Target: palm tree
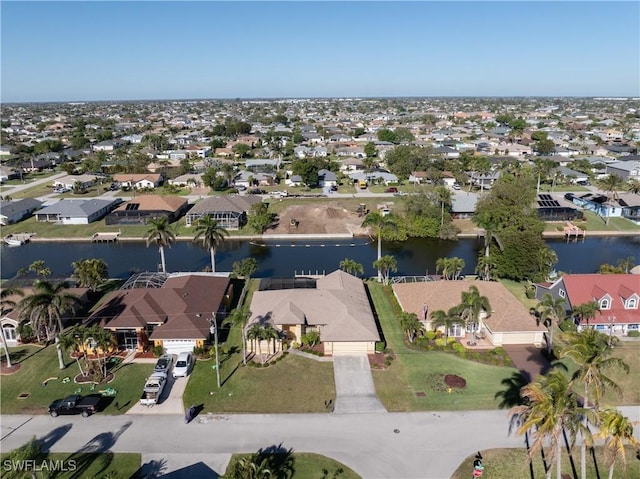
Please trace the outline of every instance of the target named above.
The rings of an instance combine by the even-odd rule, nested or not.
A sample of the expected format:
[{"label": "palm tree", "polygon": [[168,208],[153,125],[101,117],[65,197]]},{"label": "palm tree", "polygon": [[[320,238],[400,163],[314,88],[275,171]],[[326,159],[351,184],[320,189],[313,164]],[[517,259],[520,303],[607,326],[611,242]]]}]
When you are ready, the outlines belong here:
[{"label": "palm tree", "polygon": [[459,307],[460,315],[462,319],[466,320],[467,324],[471,326],[472,333],[475,340],[475,334],[479,319],[480,312],[484,310],[489,317],[491,313],[491,306],[487,297],[481,295],[477,287],[472,285],[467,292],[461,292],[461,303]]},{"label": "palm tree", "polygon": [[276,342],[280,337],[278,331],[273,327],[269,325],[265,325],[263,329],[263,339],[267,340],[268,349],[273,340],[273,355],[276,351]]},{"label": "palm tree", "polygon": [[[599,181],[598,185],[601,190],[606,194],[607,198],[607,203],[611,206],[613,206],[613,201],[619,198],[618,192],[624,185],[624,180],[620,177],[614,174],[609,174],[607,177]],[[606,222],[608,226],[610,214],[607,211]]]},{"label": "palm tree", "polygon": [[581,324],[585,319],[587,328],[589,327],[589,319],[595,319],[596,313],[601,313],[598,301],[591,301],[589,302],[580,304],[573,307],[572,314],[578,321],[578,324]]},{"label": "palm tree", "polygon": [[460,312],[458,307],[452,307],[446,312],[443,310],[437,310],[432,312],[431,315],[432,325],[435,329],[443,325],[445,329],[445,344],[448,344],[449,330],[456,324],[464,324],[464,320],[460,316]]},{"label": "palm tree", "polygon": [[377,269],[382,276],[382,280],[383,284],[388,285],[390,281],[389,276],[390,272],[397,272],[397,263],[394,257],[390,255],[385,255],[378,260],[373,263],[373,267]]},{"label": "palm tree", "polygon": [[246,365],[246,333],[245,328],[246,322],[250,315],[250,310],[249,312],[247,305],[240,307],[233,310],[222,322],[222,326],[230,325],[233,327],[239,326],[241,328],[242,342],[242,350],[243,364]]},{"label": "palm tree", "polygon": [[225,475],[232,479],[269,479],[273,477],[273,473],[268,466],[269,461],[268,457],[264,458],[260,458],[258,454],[254,454],[249,457],[241,457],[230,466],[231,471]]},{"label": "palm tree", "polygon": [[448,268],[450,263],[448,259],[449,258],[438,258],[436,261],[435,267],[436,275],[437,275],[439,271],[442,271],[442,275],[444,280],[448,279]]},{"label": "palm tree", "polygon": [[[20,288],[14,287],[10,287],[0,290],[0,318],[4,317],[5,315],[16,307],[16,303],[12,298],[12,296],[18,296],[23,297],[24,293]],[[2,341],[2,345],[5,351],[7,367],[11,368],[12,366],[7,342],[4,329],[0,323],[0,333]]]},{"label": "palm tree", "polygon": [[229,235],[228,231],[209,215],[205,215],[197,220],[194,241],[201,240],[203,246],[210,250],[212,272],[215,272],[215,252],[217,247],[224,242],[225,236]]},{"label": "palm tree", "polygon": [[108,278],[108,270],[107,263],[102,259],[92,258],[94,259],[82,259],[72,263],[74,270],[72,277],[78,281],[79,286],[86,287],[95,292]]},{"label": "palm tree", "polygon": [[18,306],[22,314],[26,316],[39,328],[44,325],[48,339],[53,333],[57,351],[60,369],[64,369],[65,367],[60,344],[60,335],[63,330],[62,317],[65,312],[72,311],[79,297],[67,292],[68,284],[65,282],[54,284],[44,280],[39,280],[34,283],[33,293],[21,300]]},{"label": "palm tree", "polygon": [[558,323],[566,317],[566,313],[565,306],[566,302],[564,298],[559,297],[555,298],[547,292],[543,297],[542,301],[538,304],[536,309],[540,313],[543,323],[547,325],[549,332],[549,336],[547,342],[547,352],[550,354],[553,348],[554,327],[556,322]]},{"label": "palm tree", "polygon": [[417,317],[416,313],[401,312],[398,317],[400,321],[400,325],[402,329],[410,343],[413,343],[416,337],[424,333],[424,327]]},{"label": "palm tree", "polygon": [[616,460],[621,459],[624,468],[626,465],[625,443],[638,450],[640,443],[633,435],[633,423],[619,411],[615,409],[606,409],[599,412],[599,432],[594,436],[599,439],[605,439],[605,457],[609,466],[609,479],[613,479],[613,472]]},{"label": "palm tree", "polygon": [[264,338],[264,328],[260,323],[255,323],[247,330],[246,335],[247,338],[253,341],[254,345],[253,349],[255,354],[255,344],[257,341],[258,352],[261,357],[261,361],[264,362],[262,357],[261,346],[261,342]]},{"label": "palm tree", "polygon": [[339,262],[339,268],[347,273],[351,274],[355,274],[357,276],[361,275],[365,272],[362,264],[357,262],[354,260],[346,258]]},{"label": "palm tree", "polygon": [[628,186],[627,184],[628,191],[635,194],[640,195],[640,181],[636,179],[632,179],[628,181]]},{"label": "palm tree", "polygon": [[[106,378],[107,374],[106,368],[108,356],[111,350],[116,344],[115,337],[110,331],[100,327],[99,324],[88,329],[86,336],[92,340],[94,347],[94,353],[98,358],[101,371],[102,379]],[[101,351],[102,356],[99,355]]]},{"label": "palm tree", "polygon": [[520,392],[525,404],[511,408],[511,413],[519,418],[520,426],[516,432],[521,435],[531,432],[534,440],[529,451],[529,461],[534,454],[542,449],[544,442],[548,439],[550,443],[549,460],[545,471],[547,479],[551,478],[552,463],[556,462],[557,479],[561,479],[561,463],[560,458],[561,442],[564,432],[568,431],[573,444],[577,432],[580,428],[580,410],[577,397],[573,393],[567,376],[559,370],[553,369],[547,375],[541,376],[535,381],[523,387]]},{"label": "palm tree", "polygon": [[437,198],[441,205],[441,228],[443,227],[444,221],[444,214],[445,206],[451,203],[452,194],[450,190],[443,186],[439,186],[434,189]]},{"label": "palm tree", "polygon": [[72,357],[75,356],[76,361],[80,371],[80,375],[84,376],[85,374],[80,361],[81,348],[80,346],[85,344],[85,339],[83,331],[81,331],[82,327],[75,330],[60,336],[60,346],[65,350],[69,352]]},{"label": "palm tree", "polygon": [[[365,218],[361,226],[364,227],[372,227],[377,237],[377,261],[380,261],[382,257],[381,250],[381,243],[382,235],[386,233],[397,233],[398,227],[394,215],[390,214],[385,216],[378,212],[370,212]],[[378,282],[382,282],[382,273],[379,268],[378,273]]]},{"label": "palm tree", "polygon": [[463,258],[454,257],[450,259],[450,267],[452,271],[452,279],[457,280],[465,266],[465,262]]},{"label": "palm tree", "polygon": [[[570,357],[578,367],[572,377],[572,381],[584,384],[583,408],[589,408],[589,391],[593,392],[593,403],[597,411],[600,401],[606,389],[611,389],[621,394],[621,389],[613,379],[606,375],[607,371],[613,368],[619,368],[628,373],[630,368],[624,361],[616,357],[610,357],[611,353],[607,336],[593,329],[588,329],[579,333],[569,333],[565,334],[566,345],[561,349],[560,358]],[[584,436],[581,447],[581,479],[586,479],[586,446],[590,439]],[[584,419],[583,429],[587,428],[586,415]]]},{"label": "palm tree", "polygon": [[146,232],[145,236],[147,244],[147,247],[154,243],[158,245],[161,258],[162,272],[166,273],[166,266],[164,252],[164,246],[170,247],[175,240],[175,235],[174,228],[169,223],[167,217],[160,217],[158,218],[153,218],[148,220],[148,224],[152,227]]},{"label": "palm tree", "polygon": [[477,265],[475,271],[482,280],[489,281],[493,278],[493,274],[497,266],[492,256],[488,256],[484,253],[480,253],[477,261]]}]

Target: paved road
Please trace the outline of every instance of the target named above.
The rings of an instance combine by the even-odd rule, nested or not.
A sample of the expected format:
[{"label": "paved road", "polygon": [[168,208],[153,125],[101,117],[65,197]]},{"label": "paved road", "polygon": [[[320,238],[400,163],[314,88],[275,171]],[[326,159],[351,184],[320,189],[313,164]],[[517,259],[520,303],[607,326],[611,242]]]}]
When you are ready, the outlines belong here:
[{"label": "paved road", "polygon": [[38,185],[45,184],[53,184],[55,180],[64,176],[67,176],[67,173],[63,172],[48,177],[36,180],[21,184],[15,185],[2,185],[1,189],[3,195],[11,195],[16,193],[33,187]]},{"label": "paved road", "polygon": [[[22,445],[33,436],[44,438],[49,450],[63,452],[86,450],[142,453],[147,457],[164,456],[169,462],[173,456],[184,461],[182,454],[191,454],[194,464],[199,454],[203,463],[218,462],[218,473],[223,473],[224,458],[234,452],[251,452],[273,445],[280,445],[298,452],[316,452],[334,458],[352,468],[364,478],[421,479],[448,478],[465,457],[474,451],[492,448],[523,446],[523,438],[508,434],[508,419],[506,411],[461,411],[457,412],[389,413],[377,414],[237,415],[200,416],[190,424],[185,424],[182,416],[161,415],[157,416],[130,415],[122,416],[63,417],[7,415],[1,416],[1,450],[6,451]],[[633,420],[640,420],[640,406],[620,408]]]}]

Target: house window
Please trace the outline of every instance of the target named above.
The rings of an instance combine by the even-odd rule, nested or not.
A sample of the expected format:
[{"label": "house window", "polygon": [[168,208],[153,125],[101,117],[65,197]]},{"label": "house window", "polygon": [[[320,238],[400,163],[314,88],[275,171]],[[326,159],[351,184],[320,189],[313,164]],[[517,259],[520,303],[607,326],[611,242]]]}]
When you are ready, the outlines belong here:
[{"label": "house window", "polygon": [[638,299],[634,297],[628,299],[625,307],[627,308],[625,309],[637,309],[638,305]]},{"label": "house window", "polygon": [[4,336],[7,341],[13,341],[17,340],[16,328],[13,327],[8,325],[3,327]]},{"label": "house window", "polygon": [[564,290],[562,289],[559,290],[559,295],[561,298],[565,298],[566,296],[566,294]]},{"label": "house window", "polygon": [[606,310],[610,309],[611,304],[610,299],[606,298],[602,298],[600,302],[600,309]]}]

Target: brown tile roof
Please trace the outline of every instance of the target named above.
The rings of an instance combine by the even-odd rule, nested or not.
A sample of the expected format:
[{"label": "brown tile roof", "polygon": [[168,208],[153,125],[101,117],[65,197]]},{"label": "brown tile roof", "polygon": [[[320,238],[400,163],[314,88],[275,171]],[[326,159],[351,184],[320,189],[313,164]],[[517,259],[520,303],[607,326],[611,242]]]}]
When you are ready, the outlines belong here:
[{"label": "brown tile roof", "polygon": [[487,297],[492,308],[491,315],[482,320],[492,332],[546,331],[545,327],[537,325],[535,320],[526,308],[500,283],[484,281],[442,281],[393,284],[393,290],[395,295],[404,311],[415,313],[421,320],[423,316],[423,305],[427,303],[429,315],[435,310],[446,310],[461,303],[461,292],[467,292],[472,285],[477,287],[481,295]]},{"label": "brown tile roof", "polygon": [[321,340],[326,341],[379,341],[379,336],[365,289],[362,280],[339,270],[317,280],[316,289],[289,289],[254,292],[250,308],[252,315],[248,323],[263,322],[278,326],[293,324],[303,324],[320,326]]},{"label": "brown tile roof", "polygon": [[186,204],[188,200],[179,196],[171,195],[166,196],[156,195],[140,195],[118,207],[115,211],[126,211],[127,205],[134,204],[139,204],[137,211],[166,211],[173,212],[178,210]]},{"label": "brown tile roof", "polygon": [[625,309],[624,302],[635,293],[639,298],[636,304],[640,303],[640,275],[632,274],[566,274],[562,278],[569,301],[572,307],[592,301],[598,301],[608,294],[612,299],[610,309],[601,311],[594,319],[590,320],[590,324],[609,324],[614,316],[616,323],[640,323],[640,305],[633,309]]},{"label": "brown tile roof", "polygon": [[113,180],[117,182],[133,182],[135,183],[146,179],[151,182],[156,183],[161,179],[161,174],[157,173],[129,174],[131,173],[123,173],[119,174],[113,174]]},{"label": "brown tile roof", "polygon": [[212,313],[218,311],[229,287],[230,278],[201,274],[171,276],[161,288],[146,288],[121,290],[111,293],[100,309],[89,317],[89,324],[99,323],[106,328],[120,329],[139,328],[148,325],[157,325],[149,339],[207,339]]}]

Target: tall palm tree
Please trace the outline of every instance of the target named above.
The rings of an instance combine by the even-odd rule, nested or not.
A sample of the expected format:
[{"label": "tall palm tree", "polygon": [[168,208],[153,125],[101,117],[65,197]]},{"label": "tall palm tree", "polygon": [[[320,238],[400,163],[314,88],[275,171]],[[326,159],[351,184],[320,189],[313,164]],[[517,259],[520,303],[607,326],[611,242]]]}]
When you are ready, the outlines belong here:
[{"label": "tall palm tree", "polygon": [[[609,174],[607,177],[599,181],[598,185],[600,189],[604,192],[607,197],[607,203],[611,206],[613,206],[613,201],[619,198],[618,192],[623,188],[625,182],[622,178],[614,174]],[[606,224],[608,225],[610,216],[609,212],[607,212],[606,220]]]},{"label": "tall palm tree", "polygon": [[487,297],[481,295],[477,287],[475,286],[471,286],[468,291],[461,293],[461,303],[459,307],[460,317],[466,321],[468,325],[471,325],[472,334],[475,336],[476,329],[479,321],[480,312],[484,310],[489,317],[491,313],[491,306]]},{"label": "tall palm tree", "polygon": [[[378,212],[369,212],[365,218],[361,226],[364,227],[371,227],[374,231],[377,237],[377,258],[378,262],[382,258],[381,249],[381,242],[383,234],[388,233],[396,233],[398,229],[395,216],[391,214],[384,216]],[[382,282],[382,273],[380,269],[378,269],[378,281]]]},{"label": "tall palm tree", "polygon": [[60,335],[63,330],[62,317],[65,312],[73,311],[73,309],[78,300],[78,297],[68,292],[68,284],[65,282],[55,284],[44,280],[39,280],[34,283],[32,294],[23,298],[20,302],[18,306],[22,314],[28,318],[39,327],[44,326],[48,337],[53,333],[57,351],[60,370],[65,368],[60,341]]},{"label": "tall palm tree", "polygon": [[582,323],[583,320],[586,321],[586,325],[588,328],[590,319],[595,319],[597,313],[601,313],[598,301],[589,301],[589,302],[580,304],[573,307],[572,314],[578,321],[578,324]]},{"label": "tall palm tree", "polygon": [[269,325],[265,325],[263,329],[263,337],[267,342],[268,348],[273,340],[273,355],[276,351],[276,342],[280,337],[278,331],[273,327]]},{"label": "tall palm tree", "polygon": [[450,262],[448,258],[438,258],[436,261],[435,267],[436,275],[437,275],[439,271],[442,271],[442,276],[444,280],[448,279],[448,271],[450,264]]},{"label": "tall palm tree", "polygon": [[[14,287],[9,287],[1,290],[0,293],[0,318],[4,317],[5,315],[16,307],[16,302],[11,298],[14,296],[24,297],[24,293],[20,288]],[[0,333],[2,341],[2,345],[5,351],[7,367],[12,367],[8,346],[4,329],[0,324]]]},{"label": "tall palm tree", "polygon": [[205,215],[197,220],[194,241],[200,240],[205,248],[210,249],[212,272],[215,272],[215,252],[217,247],[224,242],[226,236],[230,235],[228,231],[209,215]]},{"label": "tall palm tree", "polygon": [[448,344],[449,331],[454,325],[459,324],[464,324],[464,320],[460,316],[460,312],[458,307],[452,307],[446,312],[443,310],[437,310],[432,312],[431,315],[432,325],[435,329],[443,325],[445,329],[445,344]]},{"label": "tall palm tree", "polygon": [[145,235],[147,246],[148,248],[153,242],[158,246],[161,258],[162,272],[166,273],[166,265],[164,251],[164,246],[170,247],[175,240],[175,235],[174,228],[171,226],[166,217],[159,217],[157,218],[148,219],[148,225],[151,226]]},{"label": "tall palm tree", "polygon": [[[608,370],[615,368],[621,369],[628,373],[630,368],[622,359],[615,357],[610,357],[611,353],[607,336],[593,329],[587,329],[580,333],[569,333],[565,334],[566,345],[561,349],[560,358],[570,357],[578,367],[572,377],[572,381],[584,384],[583,408],[589,408],[590,390],[593,394],[593,406],[598,409],[603,395],[606,389],[611,389],[621,394],[620,386],[610,377],[606,374]],[[586,448],[590,438],[583,436],[581,448],[581,479],[586,479]],[[587,427],[586,415],[583,421],[584,431]]]},{"label": "tall palm tree", "polygon": [[461,273],[465,266],[465,262],[464,259],[456,257],[452,257],[450,261],[450,265],[452,272],[452,277],[455,281],[459,278]]},{"label": "tall palm tree", "polygon": [[640,195],[640,181],[636,179],[632,179],[628,181],[628,186],[627,184],[628,191],[635,194]]},{"label": "tall palm tree", "polygon": [[439,186],[434,189],[437,198],[440,203],[441,207],[441,229],[444,223],[444,216],[445,206],[451,204],[452,195],[450,190],[443,186]]},{"label": "tall palm tree", "polygon": [[85,344],[85,335],[82,327],[77,329],[66,334],[60,336],[60,345],[62,349],[68,351],[73,358],[74,355],[82,377],[85,373],[85,372],[80,361],[81,346]]},{"label": "tall palm tree", "polygon": [[424,327],[418,319],[416,314],[414,313],[401,312],[398,317],[402,329],[410,343],[413,343],[416,337],[424,332]]},{"label": "tall palm tree", "polygon": [[580,410],[577,397],[572,391],[568,377],[561,370],[553,369],[547,375],[541,376],[535,381],[523,387],[520,392],[525,404],[512,408],[511,413],[518,416],[520,423],[517,433],[521,435],[530,432],[534,440],[529,451],[529,461],[536,452],[541,450],[545,441],[549,440],[550,448],[546,470],[546,478],[551,479],[553,462],[556,463],[557,479],[561,479],[561,462],[560,458],[561,444],[564,432],[568,432],[573,444],[580,426]]},{"label": "tall palm tree", "polygon": [[246,365],[246,333],[245,328],[246,322],[250,315],[250,310],[249,312],[247,305],[240,307],[233,310],[222,322],[222,326],[230,325],[233,327],[239,326],[241,330],[242,342],[242,350],[243,364]]},{"label": "tall palm tree", "polygon": [[616,460],[620,459],[626,468],[626,464],[625,443],[638,450],[640,443],[633,435],[633,423],[619,411],[615,409],[606,409],[599,412],[599,432],[594,436],[599,439],[605,439],[605,457],[609,466],[609,479],[613,479],[613,472]]},{"label": "tall palm tree", "polygon": [[543,323],[547,325],[549,334],[547,342],[547,352],[550,354],[553,348],[554,327],[556,323],[558,323],[566,317],[566,312],[565,307],[566,303],[565,299],[560,297],[556,298],[547,292],[543,297],[542,301],[537,305],[537,309],[540,314]]},{"label": "tall palm tree", "polygon": [[255,345],[257,341],[258,351],[262,361],[261,341],[264,339],[264,328],[260,323],[255,323],[246,331],[246,337],[251,340],[254,344],[253,350],[255,354]]}]

